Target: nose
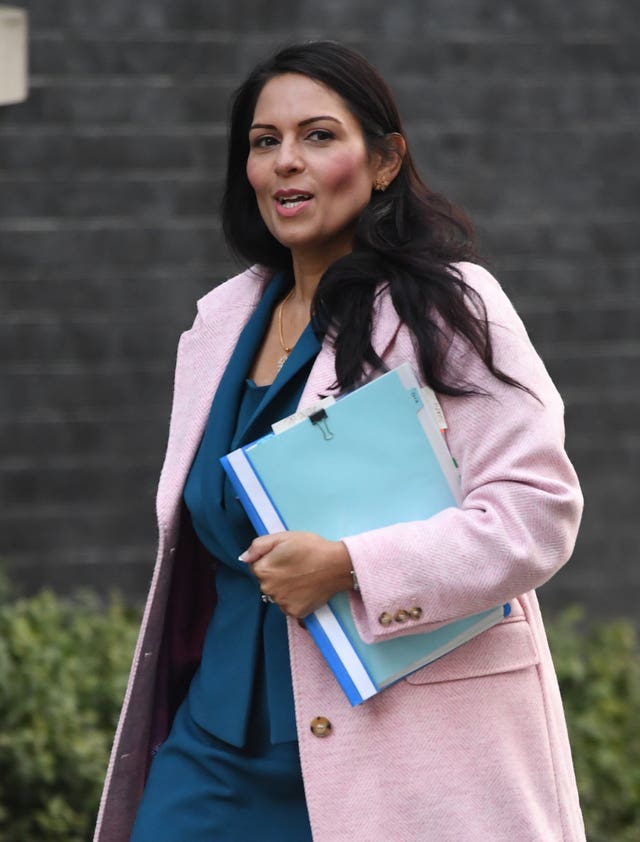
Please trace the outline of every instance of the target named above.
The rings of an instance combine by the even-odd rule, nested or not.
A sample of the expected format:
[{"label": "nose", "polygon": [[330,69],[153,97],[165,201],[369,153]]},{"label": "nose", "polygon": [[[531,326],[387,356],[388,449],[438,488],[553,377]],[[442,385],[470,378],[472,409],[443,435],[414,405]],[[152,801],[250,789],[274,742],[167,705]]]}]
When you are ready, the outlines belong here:
[{"label": "nose", "polygon": [[275,172],[279,175],[285,175],[298,173],[304,169],[304,162],[302,158],[298,144],[292,140],[283,139],[280,144],[275,163]]}]

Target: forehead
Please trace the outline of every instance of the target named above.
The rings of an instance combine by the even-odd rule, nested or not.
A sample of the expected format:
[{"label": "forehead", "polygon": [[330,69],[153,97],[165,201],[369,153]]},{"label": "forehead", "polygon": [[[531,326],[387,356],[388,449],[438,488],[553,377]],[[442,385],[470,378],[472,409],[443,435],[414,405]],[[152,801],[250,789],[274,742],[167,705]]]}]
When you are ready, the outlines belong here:
[{"label": "forehead", "polygon": [[324,84],[301,74],[288,73],[271,78],[262,89],[257,100],[252,122],[276,124],[280,121],[289,121],[298,122],[316,116],[332,116],[351,125],[360,126],[340,95]]}]

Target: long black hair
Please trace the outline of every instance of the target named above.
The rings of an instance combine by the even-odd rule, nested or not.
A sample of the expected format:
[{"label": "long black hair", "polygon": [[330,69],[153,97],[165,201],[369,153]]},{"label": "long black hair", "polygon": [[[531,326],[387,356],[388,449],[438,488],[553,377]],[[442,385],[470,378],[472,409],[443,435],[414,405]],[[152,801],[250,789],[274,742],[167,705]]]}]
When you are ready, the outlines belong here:
[{"label": "long black hair", "polygon": [[[438,392],[455,396],[475,392],[473,385],[443,369],[449,334],[464,336],[496,378],[513,385],[520,385],[494,365],[486,313],[482,300],[464,281],[455,263],[477,260],[473,229],[465,215],[441,195],[432,191],[420,180],[408,148],[398,173],[385,192],[373,191],[370,203],[357,220],[352,251],[329,266],[319,282],[312,307],[316,327],[330,336],[336,349],[337,386],[344,392],[359,384],[367,367],[386,368],[371,345],[372,312],[377,293],[388,287],[396,311],[413,334],[420,366],[427,383]],[[249,131],[259,94],[270,79],[286,73],[298,73],[319,82],[338,94],[360,124],[369,151],[388,155],[388,135],[395,133],[405,136],[396,103],[386,83],[371,64],[357,53],[335,42],[315,41],[285,48],[255,68],[236,93],[232,103],[226,183],[222,208],[223,229],[229,247],[237,256],[275,271],[291,270],[291,252],[271,235],[262,219],[253,190],[246,176],[246,165],[249,152]]]}]

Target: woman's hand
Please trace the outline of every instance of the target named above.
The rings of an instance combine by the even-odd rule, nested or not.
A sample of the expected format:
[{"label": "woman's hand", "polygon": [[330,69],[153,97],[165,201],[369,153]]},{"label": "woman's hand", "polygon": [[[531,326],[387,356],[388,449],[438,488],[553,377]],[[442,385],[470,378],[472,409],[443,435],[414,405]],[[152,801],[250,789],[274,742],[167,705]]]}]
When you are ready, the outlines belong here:
[{"label": "woman's hand", "polygon": [[341,541],[329,541],[313,533],[303,532],[281,532],[256,538],[241,556],[240,560],[252,565],[252,569],[259,581],[262,593],[270,596],[283,612],[294,617],[303,618],[325,603],[337,592],[352,588],[352,563],[346,547]]}]

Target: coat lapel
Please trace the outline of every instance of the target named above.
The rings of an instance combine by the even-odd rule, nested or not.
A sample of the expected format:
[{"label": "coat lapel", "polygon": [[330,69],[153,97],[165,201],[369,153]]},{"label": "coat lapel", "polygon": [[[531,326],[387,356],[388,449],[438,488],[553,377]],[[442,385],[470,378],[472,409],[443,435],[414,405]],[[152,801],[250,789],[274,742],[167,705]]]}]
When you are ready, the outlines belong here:
[{"label": "coat lapel", "polygon": [[167,449],[159,484],[156,505],[161,534],[166,533],[177,524],[181,498],[187,475],[200,442],[212,405],[213,399],[222,384],[223,376],[243,331],[262,296],[269,288],[264,278],[259,278],[246,285],[242,294],[228,299],[221,307],[213,308],[209,318],[197,317],[192,329],[182,335],[178,348],[174,389],[174,396]]}]

